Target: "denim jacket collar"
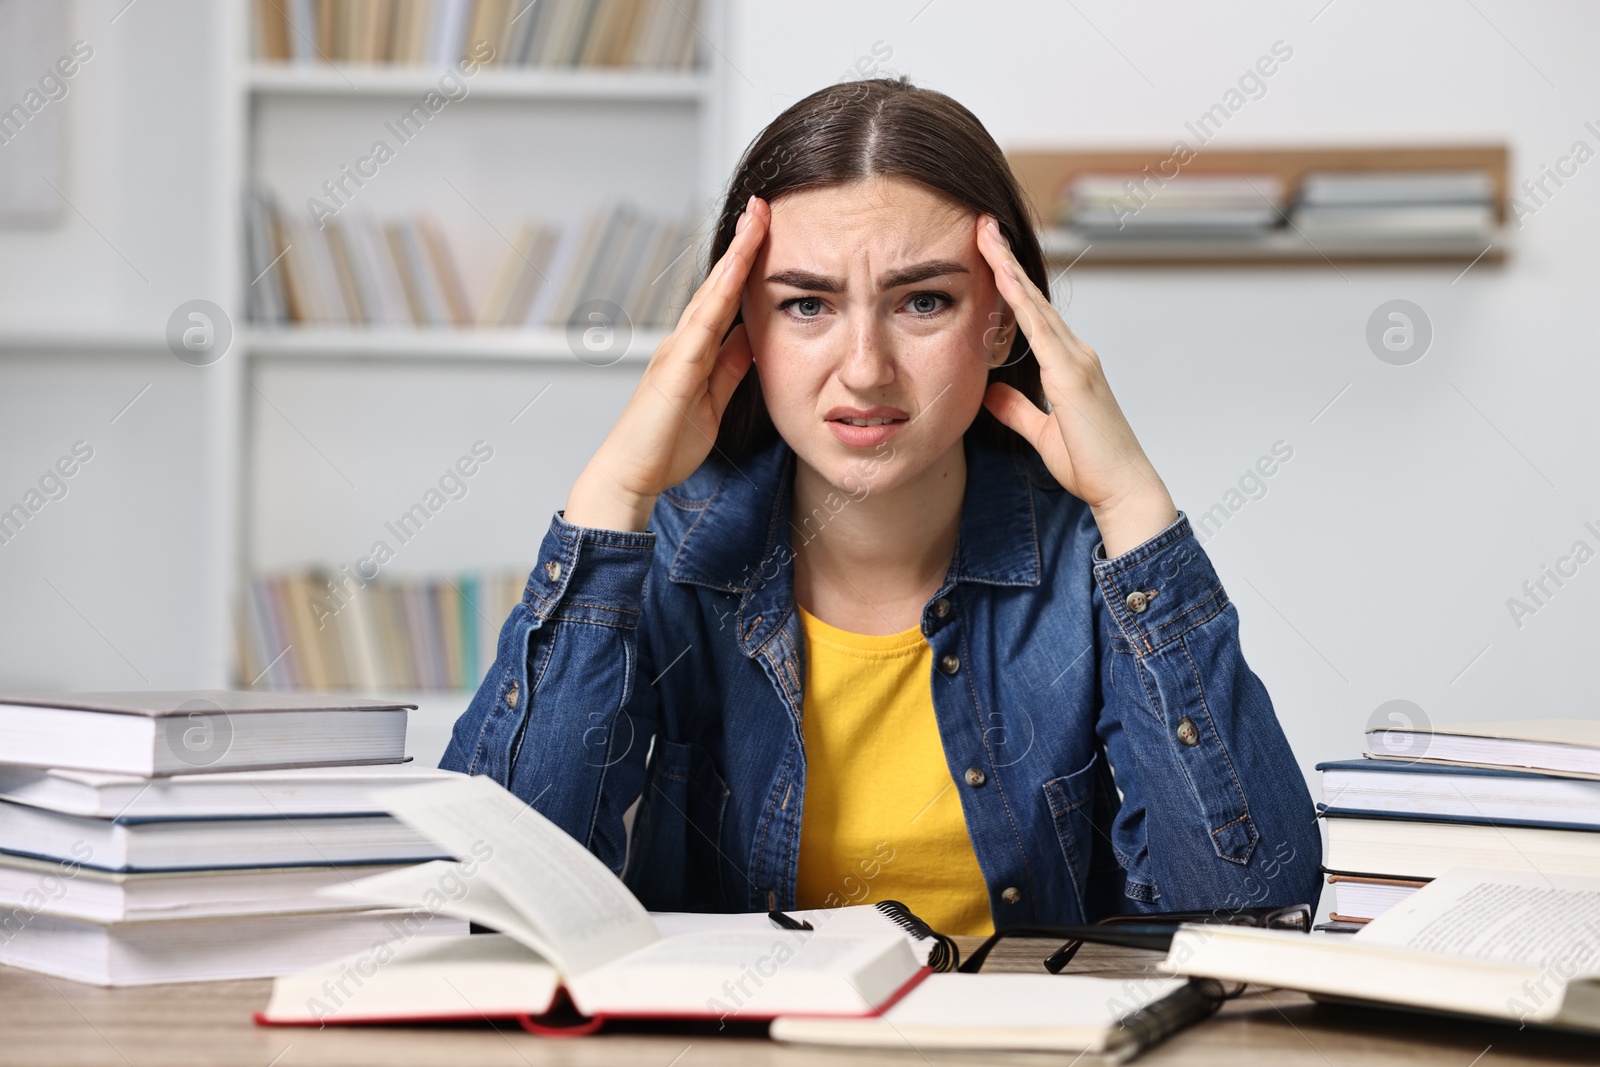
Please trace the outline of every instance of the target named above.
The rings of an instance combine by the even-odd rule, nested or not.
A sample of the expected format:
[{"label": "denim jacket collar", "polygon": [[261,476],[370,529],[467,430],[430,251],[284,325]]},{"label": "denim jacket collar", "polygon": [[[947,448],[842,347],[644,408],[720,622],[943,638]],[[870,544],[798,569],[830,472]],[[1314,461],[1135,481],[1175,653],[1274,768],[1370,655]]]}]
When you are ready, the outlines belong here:
[{"label": "denim jacket collar", "polygon": [[[747,654],[754,655],[792,610],[792,489],[796,455],[781,436],[724,476],[679,546],[668,573],[672,581],[740,594],[739,636]],[[969,434],[963,440],[967,465],[966,486],[955,554],[939,596],[961,581],[1007,586],[1038,586],[1042,576],[1036,511],[1027,471],[1004,452]]]}]

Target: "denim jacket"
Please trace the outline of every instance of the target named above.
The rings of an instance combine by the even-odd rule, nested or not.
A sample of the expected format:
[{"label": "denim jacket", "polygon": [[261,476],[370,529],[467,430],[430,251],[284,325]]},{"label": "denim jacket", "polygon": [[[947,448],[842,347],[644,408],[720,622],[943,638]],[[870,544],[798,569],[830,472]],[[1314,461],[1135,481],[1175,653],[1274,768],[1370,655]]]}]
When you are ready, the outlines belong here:
[{"label": "denim jacket", "polygon": [[[1086,922],[1110,914],[1317,901],[1321,847],[1312,801],[1263,685],[1242,658],[1235,610],[1184,515],[1142,545],[1107,560],[1088,505],[1058,486],[1036,455],[1018,460],[968,434],[965,496],[952,563],[920,619],[935,662],[929,682],[946,760],[985,882],[994,924]],[[805,647],[793,595],[792,535],[813,536],[826,511],[792,521],[793,451],[780,438],[735,469],[715,456],[659,498],[645,532],[612,531],[571,525],[556,511],[524,594],[499,632],[496,661],[458,722],[441,766],[495,778],[592,850],[651,910],[752,911],[794,907],[807,766],[801,726]],[[630,836],[623,815],[639,800]]]}]

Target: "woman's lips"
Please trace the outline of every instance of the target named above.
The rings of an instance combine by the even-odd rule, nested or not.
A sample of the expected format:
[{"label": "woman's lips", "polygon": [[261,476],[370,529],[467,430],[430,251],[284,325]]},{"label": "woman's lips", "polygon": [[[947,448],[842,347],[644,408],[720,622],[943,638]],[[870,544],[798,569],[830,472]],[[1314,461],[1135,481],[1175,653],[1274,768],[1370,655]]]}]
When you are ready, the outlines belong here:
[{"label": "woman's lips", "polygon": [[889,422],[860,426],[839,419],[829,418],[826,424],[838,440],[849,447],[873,447],[887,440],[898,432],[909,420],[904,418],[896,418]]}]

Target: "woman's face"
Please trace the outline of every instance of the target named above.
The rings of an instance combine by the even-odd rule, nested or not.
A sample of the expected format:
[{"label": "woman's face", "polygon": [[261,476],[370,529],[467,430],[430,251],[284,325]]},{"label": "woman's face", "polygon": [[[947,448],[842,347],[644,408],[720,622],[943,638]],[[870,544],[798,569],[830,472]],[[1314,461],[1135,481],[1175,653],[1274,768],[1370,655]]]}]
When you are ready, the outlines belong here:
[{"label": "woman's face", "polygon": [[833,485],[849,492],[890,490],[915,478],[960,441],[982,402],[989,368],[1003,361],[1014,319],[997,290],[991,270],[976,244],[974,210],[900,177],[875,179],[788,194],[772,201],[770,232],[756,255],[742,299],[742,312],[767,408],[776,428],[801,459]]}]

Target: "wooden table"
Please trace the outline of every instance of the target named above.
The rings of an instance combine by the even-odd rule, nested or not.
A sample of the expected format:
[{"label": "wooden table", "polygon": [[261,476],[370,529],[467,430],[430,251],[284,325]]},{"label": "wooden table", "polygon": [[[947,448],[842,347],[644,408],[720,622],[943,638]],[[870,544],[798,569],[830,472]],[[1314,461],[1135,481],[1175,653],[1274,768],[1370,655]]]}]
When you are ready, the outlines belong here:
[{"label": "wooden table", "polygon": [[[0,1065],[20,1067],[235,1065],[246,1067],[359,1064],[464,1067],[639,1064],[648,1067],[704,1067],[708,1065],[838,1067],[868,1064],[911,1066],[963,1063],[1070,1063],[1072,1056],[865,1052],[780,1045],[755,1035],[731,1036],[708,1030],[606,1034],[577,1039],[540,1039],[506,1023],[452,1026],[288,1028],[255,1026],[250,1015],[267,1001],[270,983],[264,980],[102,989],[0,966]],[[1504,1067],[1508,1064],[1600,1064],[1600,1041],[1400,1013],[1315,1004],[1298,993],[1250,990],[1212,1019],[1179,1034],[1136,1061],[1141,1064],[1202,1064],[1223,1067],[1344,1067],[1351,1064],[1395,1063],[1457,1067]],[[1142,977],[1157,954],[1087,946],[1074,961],[1071,971],[1117,977]],[[1033,970],[1055,944],[1014,941],[998,948],[985,969]]]}]

